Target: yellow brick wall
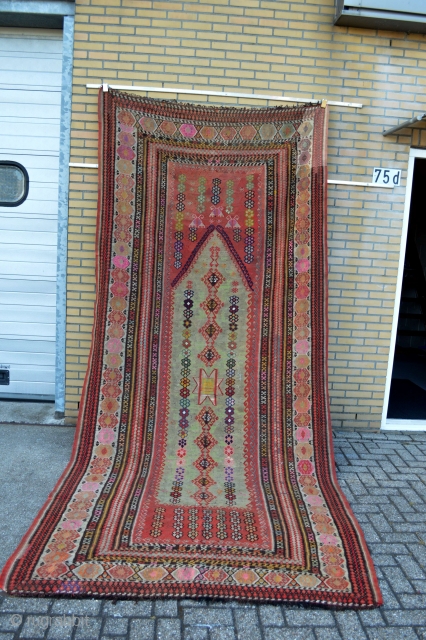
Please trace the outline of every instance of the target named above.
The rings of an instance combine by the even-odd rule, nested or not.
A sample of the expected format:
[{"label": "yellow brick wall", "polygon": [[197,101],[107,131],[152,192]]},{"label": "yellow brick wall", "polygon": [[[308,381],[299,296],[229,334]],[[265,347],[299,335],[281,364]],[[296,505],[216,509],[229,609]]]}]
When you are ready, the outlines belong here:
[{"label": "yellow brick wall", "polygon": [[[426,36],[333,26],[334,0],[308,0],[296,2],[253,0],[189,0],[185,2],[138,0],[76,0],[75,50],[73,83],[72,162],[97,163],[97,91],[86,89],[86,83],[146,84],[221,91],[252,92],[362,102],[363,109],[331,107],[329,135],[329,178],[371,181],[373,166],[402,168],[404,177],[403,186],[392,191],[329,185],[329,254],[330,388],[333,424],[338,427],[379,428],[381,416],[394,303],[409,145],[425,146],[426,141],[416,133],[384,138],[381,131],[426,109]],[[94,248],[97,183],[96,170],[71,169],[69,223],[66,416],[76,418],[91,338],[94,294]],[[186,101],[265,106],[265,101],[196,97],[181,92],[178,97]],[[151,94],[161,98],[176,98],[173,94]]]}]

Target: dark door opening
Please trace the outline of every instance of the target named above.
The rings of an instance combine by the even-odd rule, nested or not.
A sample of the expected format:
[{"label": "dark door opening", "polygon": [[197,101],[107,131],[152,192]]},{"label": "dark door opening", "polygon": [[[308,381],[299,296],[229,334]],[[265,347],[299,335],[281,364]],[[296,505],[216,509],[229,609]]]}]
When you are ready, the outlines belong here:
[{"label": "dark door opening", "polygon": [[395,350],[387,418],[392,419],[417,420],[426,420],[426,211],[425,196],[426,174],[426,159],[415,158],[413,181],[402,286]]}]

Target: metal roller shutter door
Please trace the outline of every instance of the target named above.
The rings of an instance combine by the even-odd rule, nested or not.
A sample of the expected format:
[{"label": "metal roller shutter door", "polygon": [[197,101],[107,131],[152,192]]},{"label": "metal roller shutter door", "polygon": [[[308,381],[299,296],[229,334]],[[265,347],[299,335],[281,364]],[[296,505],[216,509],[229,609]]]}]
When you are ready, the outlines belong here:
[{"label": "metal roller shutter door", "polygon": [[10,367],[10,385],[0,385],[0,397],[43,398],[54,399],[55,390],[56,272],[58,195],[59,134],[61,105],[62,63],[62,31],[11,29],[2,28],[0,32],[0,160],[15,160],[28,170],[30,184],[28,197],[19,207],[0,207],[0,367]]}]

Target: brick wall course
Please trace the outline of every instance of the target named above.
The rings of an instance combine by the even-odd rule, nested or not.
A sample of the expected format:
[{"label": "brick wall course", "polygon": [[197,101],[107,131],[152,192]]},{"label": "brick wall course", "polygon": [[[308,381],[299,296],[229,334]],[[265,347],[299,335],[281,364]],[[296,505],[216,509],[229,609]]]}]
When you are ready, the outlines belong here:
[{"label": "brick wall course", "polygon": [[[76,0],[75,42],[71,152],[73,162],[97,163],[97,91],[86,89],[86,83],[146,84],[183,87],[177,97],[190,102],[266,107],[265,101],[185,95],[184,88],[219,91],[252,92],[362,102],[362,110],[330,107],[328,168],[330,178],[370,182],[374,166],[401,168],[403,172],[403,185],[391,191],[329,185],[328,223],[329,241],[329,379],[333,425],[340,428],[378,429],[380,425],[394,306],[409,146],[426,147],[426,132],[405,130],[398,136],[383,138],[381,131],[426,109],[426,36],[420,35],[333,26],[334,0],[309,0],[298,2],[251,0],[190,0],[186,2],[161,2],[142,0]],[[71,169],[69,222],[66,416],[75,420],[90,346],[94,296],[94,256],[97,192],[97,174],[94,170]],[[158,98],[173,99],[175,94],[150,94]]]}]

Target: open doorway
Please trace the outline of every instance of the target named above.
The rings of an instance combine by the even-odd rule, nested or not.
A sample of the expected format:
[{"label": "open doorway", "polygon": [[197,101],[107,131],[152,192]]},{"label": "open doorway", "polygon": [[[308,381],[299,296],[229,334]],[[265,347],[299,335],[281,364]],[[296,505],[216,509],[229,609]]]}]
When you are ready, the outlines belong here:
[{"label": "open doorway", "polygon": [[412,174],[411,199],[409,203],[408,224],[406,228],[406,244],[400,278],[400,298],[399,311],[394,334],[394,354],[390,380],[389,398],[385,423],[386,427],[402,428],[416,425],[417,429],[423,422],[426,429],[426,223],[424,189],[426,182],[426,157],[414,157],[411,168]]}]

